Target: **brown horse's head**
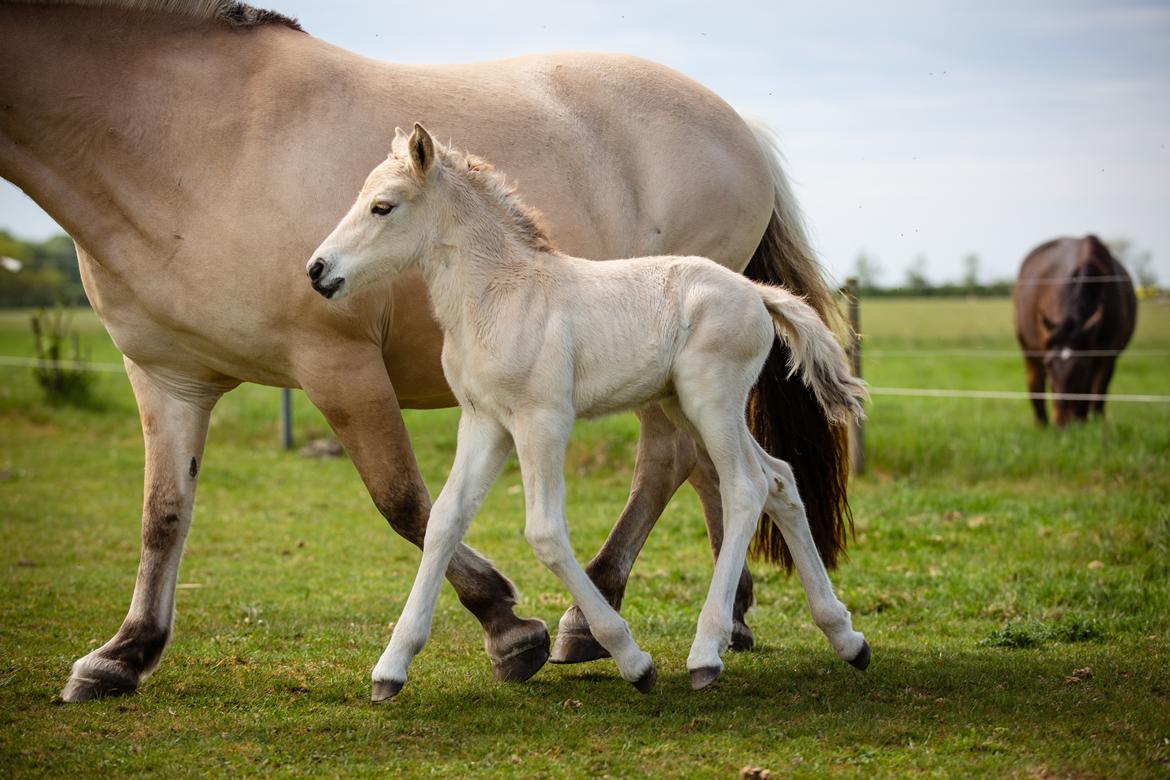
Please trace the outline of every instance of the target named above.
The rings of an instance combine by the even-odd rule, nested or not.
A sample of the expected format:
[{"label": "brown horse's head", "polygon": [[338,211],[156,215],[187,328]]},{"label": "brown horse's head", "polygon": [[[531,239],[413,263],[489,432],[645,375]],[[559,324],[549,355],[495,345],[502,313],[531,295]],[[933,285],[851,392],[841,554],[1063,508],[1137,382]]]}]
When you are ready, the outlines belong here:
[{"label": "brown horse's head", "polygon": [[1093,382],[1097,359],[1092,351],[1097,344],[1096,336],[1106,315],[1105,296],[1108,286],[1104,281],[1112,272],[1108,250],[1093,237],[1082,244],[1084,256],[1058,297],[1060,314],[1056,320],[1042,314],[1042,321],[1047,334],[1044,341],[1044,364],[1053,393],[1057,395],[1053,407],[1055,425],[1087,419],[1090,408],[1089,400],[1061,398],[1061,394],[1086,395],[1094,392]]}]

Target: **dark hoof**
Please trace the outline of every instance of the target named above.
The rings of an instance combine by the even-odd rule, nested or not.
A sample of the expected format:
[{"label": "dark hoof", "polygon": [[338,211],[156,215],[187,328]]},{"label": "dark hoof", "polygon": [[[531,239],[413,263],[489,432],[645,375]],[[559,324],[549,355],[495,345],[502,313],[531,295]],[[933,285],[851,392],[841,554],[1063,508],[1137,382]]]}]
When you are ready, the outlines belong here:
[{"label": "dark hoof", "polygon": [[374,681],[372,685],[371,700],[374,703],[379,703],[387,701],[393,698],[400,692],[406,681],[385,680],[387,681]]},{"label": "dark hoof", "polygon": [[559,632],[554,645],[550,662],[554,664],[570,664],[581,663],[610,657],[610,653],[588,632],[580,633]]},{"label": "dark hoof", "polygon": [[137,689],[137,681],[134,676],[117,674],[114,670],[100,669],[87,670],[87,677],[71,676],[66,685],[59,695],[60,701],[68,703],[78,703],[104,697],[131,694]]},{"label": "dark hoof", "polygon": [[863,671],[867,669],[871,660],[871,651],[867,642],[863,642],[863,646],[859,652],[849,663],[857,669]]},{"label": "dark hoof", "polygon": [[701,667],[701,668],[690,670],[691,686],[693,690],[699,690],[705,688],[717,678],[721,674],[722,669],[718,667]]},{"label": "dark hoof", "polygon": [[741,621],[734,621],[729,649],[734,652],[742,652],[751,650],[754,646],[754,636],[751,630],[746,624]]},{"label": "dark hoof", "polygon": [[524,682],[537,673],[549,659],[549,650],[547,634],[543,643],[521,651],[510,657],[492,664],[492,668],[494,679],[499,682]]},{"label": "dark hoof", "polygon": [[652,663],[648,669],[636,680],[632,682],[635,688],[640,692],[647,695],[655,686],[657,679],[657,673],[655,665]]}]

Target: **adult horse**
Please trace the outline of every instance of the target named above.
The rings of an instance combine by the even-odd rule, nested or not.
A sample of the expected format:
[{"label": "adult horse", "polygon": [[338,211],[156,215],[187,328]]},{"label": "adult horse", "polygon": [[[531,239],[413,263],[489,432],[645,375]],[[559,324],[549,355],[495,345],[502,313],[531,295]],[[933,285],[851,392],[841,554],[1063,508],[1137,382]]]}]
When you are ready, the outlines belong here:
[{"label": "adult horse", "polygon": [[[421,118],[442,137],[458,137],[523,180],[530,201],[547,215],[562,248],[584,258],[693,253],[803,293],[826,319],[833,301],[809,249],[775,153],[720,98],[669,69],[629,57],[566,54],[466,65],[422,67],[373,62],[310,37],[285,17],[223,0],[123,0],[94,6],[0,2],[0,174],[30,195],[75,238],[86,294],[122,354],[140,411],[146,454],[140,566],[128,615],[112,639],[76,663],[62,698],[76,700],[133,690],[157,664],[171,632],[178,565],[190,522],[210,411],[222,394],[244,381],[303,388],[343,443],[378,508],[398,533],[419,545],[430,506],[399,410],[453,405],[439,365],[440,337],[416,274],[331,307],[303,283],[303,259],[344,212],[365,175],[382,157],[394,126]],[[619,606],[632,561],[672,493],[689,477],[701,497],[714,550],[722,543],[719,492],[710,462],[659,410],[644,411],[631,499],[588,571],[609,601]],[[844,443],[799,380],[786,378],[784,354],[771,356],[759,393],[784,395],[791,414],[776,422],[757,412],[754,432],[779,457],[792,463],[799,483],[815,472],[833,474],[828,491],[803,495],[820,554],[831,566],[844,544],[846,517]],[[548,659],[548,633],[542,621],[516,617],[514,588],[484,558],[462,546],[446,572],[464,605],[480,620],[494,672],[499,679],[526,679]],[[572,607],[562,620],[554,660],[584,660],[602,655],[579,611]],[[736,641],[742,647],[752,641],[742,617],[752,598],[746,568],[735,600]],[[782,540],[764,537],[763,551],[790,565]]]},{"label": "adult horse", "polygon": [[1024,352],[1028,385],[1037,425],[1048,424],[1044,396],[1046,379],[1056,396],[1053,401],[1054,422],[1058,426],[1087,418],[1090,413],[1104,415],[1104,401],[1118,356],[1132,337],[1136,321],[1136,296],[1129,274],[1094,234],[1080,239],[1064,238],[1050,241],[1034,249],[1023,261],[1015,289],[1014,303],[1017,338]]}]

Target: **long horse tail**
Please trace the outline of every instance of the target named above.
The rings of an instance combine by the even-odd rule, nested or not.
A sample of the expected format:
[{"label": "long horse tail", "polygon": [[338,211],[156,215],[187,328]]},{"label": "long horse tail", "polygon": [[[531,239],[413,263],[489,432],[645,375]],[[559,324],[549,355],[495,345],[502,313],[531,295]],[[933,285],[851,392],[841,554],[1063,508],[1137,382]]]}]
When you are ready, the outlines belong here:
[{"label": "long horse tail", "polygon": [[[853,520],[848,501],[849,449],[847,424],[833,420],[818,400],[814,390],[788,369],[794,362],[790,347],[777,336],[748,404],[748,424],[754,436],[770,454],[791,464],[815,544],[826,567],[833,568],[844,555],[848,538],[853,533]],[[744,271],[749,280],[781,286],[803,297],[831,330],[842,334],[846,328],[829,286],[812,249],[796,202],[781,166],[782,159],[774,137],[765,127],[748,123],[770,165],[775,194],[773,212],[760,243]],[[764,516],[752,541],[752,553],[791,572],[794,562],[776,524]]]},{"label": "long horse tail", "polygon": [[845,352],[836,338],[812,307],[786,289],[756,282],[755,287],[772,318],[777,335],[787,348],[789,376],[798,375],[812,392],[825,416],[832,425],[842,424],[865,417],[861,401],[868,397],[864,383],[848,370]]}]

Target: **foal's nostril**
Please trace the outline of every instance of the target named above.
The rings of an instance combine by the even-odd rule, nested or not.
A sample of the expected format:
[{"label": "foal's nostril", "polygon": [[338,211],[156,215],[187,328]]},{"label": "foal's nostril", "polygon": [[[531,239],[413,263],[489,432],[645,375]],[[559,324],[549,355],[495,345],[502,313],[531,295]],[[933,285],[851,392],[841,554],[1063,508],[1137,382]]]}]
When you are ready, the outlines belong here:
[{"label": "foal's nostril", "polygon": [[322,258],[317,258],[311,265],[308,272],[309,276],[312,281],[316,281],[323,275],[325,268],[325,263]]}]

